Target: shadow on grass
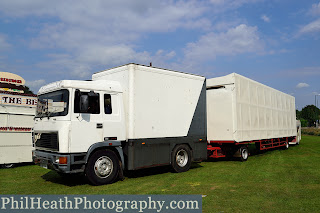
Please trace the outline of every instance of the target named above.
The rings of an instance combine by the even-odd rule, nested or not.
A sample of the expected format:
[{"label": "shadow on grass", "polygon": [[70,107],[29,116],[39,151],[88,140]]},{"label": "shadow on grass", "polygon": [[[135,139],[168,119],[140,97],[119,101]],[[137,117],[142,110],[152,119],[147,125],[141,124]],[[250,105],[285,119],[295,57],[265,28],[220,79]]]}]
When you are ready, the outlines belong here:
[{"label": "shadow on grass", "polygon": [[[161,174],[170,173],[174,173],[174,172],[171,167],[172,166],[158,166],[160,167],[155,167],[142,169],[131,171],[126,171],[124,172],[124,176],[130,178],[136,178],[149,176]],[[194,170],[202,167],[198,162],[193,162],[191,165],[190,170]]]},{"label": "shadow on grass", "polygon": [[[82,174],[61,174],[54,171],[50,171],[42,176],[43,179],[47,181],[71,187],[74,186],[84,185],[88,184],[86,177]],[[136,178],[149,176],[162,174],[169,173],[173,173],[171,166],[162,166],[158,167],[155,167],[151,168],[141,169],[133,171],[124,171],[124,176],[128,178]],[[191,164],[190,170],[195,170],[202,167],[199,163],[195,162]]]},{"label": "shadow on grass", "polygon": [[[255,149],[257,148],[253,145],[249,145],[248,147],[249,153],[248,161],[251,157],[255,156],[256,157],[262,157],[266,155],[268,155],[275,151],[279,150],[283,150],[283,147],[273,148],[274,149],[261,150]],[[229,161],[240,161],[240,157],[228,156],[227,157],[215,158],[209,158],[208,157],[207,162],[212,162]],[[289,145],[292,146],[297,146],[295,145]]]},{"label": "shadow on grass", "polygon": [[23,163],[14,163],[12,167],[7,167],[9,168],[5,167],[5,165],[9,165],[11,164],[0,165],[0,169],[6,169],[17,168],[25,166],[36,165],[32,162],[27,162]]},{"label": "shadow on grass", "polygon": [[86,179],[84,175],[80,174],[60,174],[54,171],[50,171],[42,176],[43,179],[47,181],[71,187],[74,186],[84,185],[88,184]]}]

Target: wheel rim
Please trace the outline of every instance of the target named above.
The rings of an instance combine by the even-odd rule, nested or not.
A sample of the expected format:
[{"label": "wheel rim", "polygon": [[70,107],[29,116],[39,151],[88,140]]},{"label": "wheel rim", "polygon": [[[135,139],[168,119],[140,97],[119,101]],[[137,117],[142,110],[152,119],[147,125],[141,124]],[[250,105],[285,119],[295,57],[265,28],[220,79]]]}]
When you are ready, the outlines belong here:
[{"label": "wheel rim", "polygon": [[95,162],[94,169],[96,175],[101,178],[105,178],[109,177],[113,170],[113,164],[112,160],[108,157],[106,156],[102,156]]},{"label": "wheel rim", "polygon": [[248,153],[246,149],[242,149],[242,153],[241,151],[242,157],[243,159],[247,159],[248,155]]},{"label": "wheel rim", "polygon": [[13,164],[4,164],[3,166],[6,168],[11,168],[15,165]]},{"label": "wheel rim", "polygon": [[184,150],[179,150],[176,155],[176,162],[179,167],[184,167],[188,162],[188,155],[186,151]]}]

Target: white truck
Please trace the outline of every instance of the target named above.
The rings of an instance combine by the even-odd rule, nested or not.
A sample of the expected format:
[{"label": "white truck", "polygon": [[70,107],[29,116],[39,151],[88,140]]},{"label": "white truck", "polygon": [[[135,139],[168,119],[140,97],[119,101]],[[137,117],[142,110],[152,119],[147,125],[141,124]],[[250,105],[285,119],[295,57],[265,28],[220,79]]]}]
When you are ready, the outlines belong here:
[{"label": "white truck", "polygon": [[216,78],[208,79],[206,84],[207,92],[207,123],[208,157],[217,158],[237,155],[242,161],[246,161],[249,155],[248,148],[248,144],[255,144],[258,150],[264,150],[279,147],[288,148],[290,143],[297,143],[297,133],[295,103],[294,97],[252,80],[235,73],[228,75]]},{"label": "white truck", "polygon": [[131,170],[162,165],[171,165],[175,172],[183,172],[189,169],[191,161],[232,156],[238,156],[243,162],[249,157],[248,144],[255,144],[258,150],[270,149],[279,147],[288,148],[290,142],[296,142],[297,136],[295,108],[295,99],[291,96],[234,73],[226,76],[209,79],[200,76],[140,65],[134,64],[129,64],[93,74],[92,81],[71,81],[65,80],[46,85],[39,90],[38,108],[35,123],[35,141],[34,162],[46,168],[50,168],[62,173],[71,173],[84,172],[91,183],[97,185],[113,182],[118,176],[122,176],[123,169]]},{"label": "white truck", "polygon": [[128,64],[93,74],[91,81],[62,80],[42,87],[38,92],[39,100],[35,121],[35,149],[33,153],[34,162],[46,168],[50,168],[62,173],[84,173],[89,181],[94,185],[111,183],[121,176],[124,169],[131,170],[170,164],[175,172],[183,172],[189,169],[192,161],[199,161],[207,159],[206,106],[206,79],[200,76],[135,64]]},{"label": "white truck", "polygon": [[34,119],[37,103],[37,96],[33,95],[10,92],[0,91],[0,165],[7,167],[11,167],[17,163],[28,162],[32,162],[32,152],[33,148],[32,139],[34,123]]}]

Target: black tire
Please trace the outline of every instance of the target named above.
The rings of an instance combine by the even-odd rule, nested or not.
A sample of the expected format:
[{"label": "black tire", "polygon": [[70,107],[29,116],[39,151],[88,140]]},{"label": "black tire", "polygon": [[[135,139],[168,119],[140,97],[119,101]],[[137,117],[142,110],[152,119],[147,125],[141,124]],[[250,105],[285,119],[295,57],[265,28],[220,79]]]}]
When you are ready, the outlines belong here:
[{"label": "black tire", "polygon": [[239,149],[240,157],[240,161],[245,162],[243,161],[247,161],[249,154],[249,152],[247,146],[241,146]]},{"label": "black tire", "polygon": [[13,162],[12,164],[3,164],[2,167],[6,169],[13,168],[14,166]]},{"label": "black tire", "polygon": [[285,146],[283,146],[284,151],[285,150],[289,149],[289,142],[287,142],[286,141]]},{"label": "black tire", "polygon": [[89,182],[93,185],[98,185],[109,184],[114,182],[118,176],[120,167],[119,162],[119,160],[116,154],[111,150],[99,150],[95,152],[90,157],[85,170],[85,174]]},{"label": "black tire", "polygon": [[173,171],[179,173],[188,171],[190,168],[192,159],[191,152],[188,146],[181,144],[183,145],[178,145],[173,149],[171,157],[171,164]]},{"label": "black tire", "polygon": [[257,152],[261,151],[260,148],[260,142],[256,142],[255,144],[256,150]]}]

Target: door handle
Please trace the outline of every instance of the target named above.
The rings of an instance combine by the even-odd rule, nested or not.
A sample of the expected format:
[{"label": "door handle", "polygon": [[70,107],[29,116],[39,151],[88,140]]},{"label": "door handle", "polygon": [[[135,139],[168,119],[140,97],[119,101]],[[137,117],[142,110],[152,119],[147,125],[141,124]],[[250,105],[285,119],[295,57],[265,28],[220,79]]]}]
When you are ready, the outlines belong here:
[{"label": "door handle", "polygon": [[97,123],[96,129],[97,128],[103,128],[103,124],[101,123]]}]

